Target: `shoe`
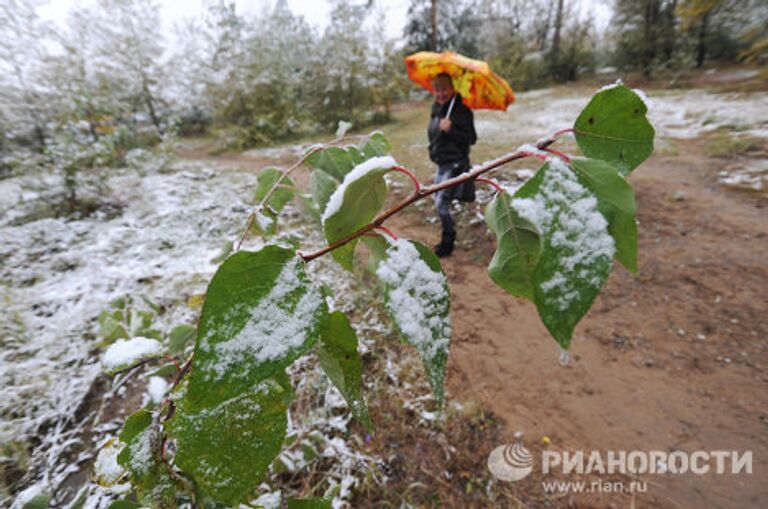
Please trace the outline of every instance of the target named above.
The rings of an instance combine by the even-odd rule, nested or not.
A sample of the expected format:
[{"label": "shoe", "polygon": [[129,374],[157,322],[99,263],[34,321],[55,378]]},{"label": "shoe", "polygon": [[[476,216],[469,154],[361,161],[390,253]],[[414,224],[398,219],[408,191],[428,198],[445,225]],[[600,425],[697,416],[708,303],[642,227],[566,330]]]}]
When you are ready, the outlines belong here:
[{"label": "shoe", "polygon": [[434,247],[435,254],[439,257],[446,257],[452,255],[456,234],[455,232],[443,232],[442,235],[441,242]]}]

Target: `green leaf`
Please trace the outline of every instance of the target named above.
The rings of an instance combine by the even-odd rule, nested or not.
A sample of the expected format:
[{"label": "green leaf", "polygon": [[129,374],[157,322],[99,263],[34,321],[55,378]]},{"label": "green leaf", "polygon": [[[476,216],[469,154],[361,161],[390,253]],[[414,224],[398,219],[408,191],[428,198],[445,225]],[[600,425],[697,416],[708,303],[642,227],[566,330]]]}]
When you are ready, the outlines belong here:
[{"label": "green leaf", "polygon": [[140,509],[141,505],[134,502],[129,501],[125,500],[119,500],[111,503],[108,507],[108,509]]},{"label": "green leaf", "polygon": [[602,161],[576,158],[572,161],[572,168],[586,187],[595,194],[598,200],[598,208],[608,222],[608,230],[614,239],[616,246],[616,259],[632,272],[637,272],[637,241],[636,206],[633,189],[630,185],[622,176],[618,174],[616,168]]},{"label": "green leaf", "polygon": [[154,506],[165,507],[170,507],[175,501],[176,488],[165,464],[161,462],[160,456],[161,438],[159,426],[155,422],[151,413],[146,410],[139,410],[127,419],[119,438],[126,445],[118,455],[117,462],[129,472],[132,484],[140,500],[145,503],[150,503]]},{"label": "green leaf", "polygon": [[331,501],[324,498],[316,497],[307,499],[287,498],[286,501],[287,509],[331,509],[332,507]]},{"label": "green leaf", "polygon": [[361,237],[361,241],[367,246],[370,252],[369,265],[371,269],[375,270],[381,260],[386,259],[386,252],[390,245],[387,239],[385,239],[382,235],[375,233],[370,233]]},{"label": "green leaf", "polygon": [[[255,201],[260,204],[272,188],[277,184],[277,188],[272,193],[266,203],[272,210],[278,213],[283,209],[286,204],[292,200],[295,192],[295,186],[293,180],[288,176],[282,176],[285,174],[278,169],[273,167],[269,167],[262,170],[257,177],[257,188],[255,194]],[[283,177],[279,184],[276,183]]]},{"label": "green leaf", "polygon": [[327,204],[330,198],[338,186],[338,184],[334,178],[324,171],[318,170],[313,170],[310,177],[310,191],[318,210],[319,210],[321,215],[324,211]]},{"label": "green leaf", "polygon": [[166,377],[171,375],[176,374],[178,368],[174,363],[170,362],[165,364],[164,364],[149,375],[152,376]]},{"label": "green leaf", "polygon": [[390,144],[382,132],[377,131],[370,134],[367,139],[363,143],[361,149],[363,154],[366,159],[378,156],[384,156],[390,154],[392,149]]},{"label": "green leaf", "polygon": [[[387,190],[384,174],[390,170],[394,163],[392,158],[377,158],[368,161],[357,167],[354,173],[350,174],[333,194],[323,214],[323,229],[328,245],[345,238],[370,222],[377,214],[385,202]],[[358,239],[354,240],[332,251],[332,256],[345,268],[352,270],[353,255]]]},{"label": "green leaf", "polygon": [[533,299],[534,291],[533,276],[541,254],[541,240],[539,232],[534,224],[520,216],[511,205],[511,199],[507,193],[498,193],[486,209],[485,220],[491,230],[497,235],[497,249],[488,267],[489,276],[497,285],[513,295]]},{"label": "green leaf", "polygon": [[183,352],[187,344],[195,337],[196,331],[196,327],[186,324],[175,326],[171,331],[169,337],[169,350],[171,354],[179,354]]},{"label": "green leaf", "polygon": [[541,256],[534,272],[534,301],[543,322],[553,336],[564,349],[569,347],[574,327],[588,310],[609,274],[615,252],[615,244],[608,230],[608,224],[598,207],[598,200],[592,191],[583,185],[574,171],[558,158],[552,158],[538,171],[537,175],[517,192],[511,204],[520,216],[534,224],[542,234],[543,242]]},{"label": "green leaf", "polygon": [[260,381],[278,373],[313,346],[319,335],[322,319],[327,313],[327,307],[320,293],[309,280],[304,271],[304,262],[289,249],[273,246],[268,246],[256,252],[241,251],[231,256],[219,268],[208,287],[199,323],[193,368],[187,397],[195,409],[214,406],[239,395]]},{"label": "green leaf", "polygon": [[362,364],[357,350],[358,339],[345,314],[337,311],[328,315],[324,321],[316,351],[321,365],[325,373],[340,392],[349,406],[353,415],[369,430],[373,429],[365,400],[362,393]]},{"label": "green leaf", "polygon": [[380,263],[376,273],[385,286],[385,299],[388,310],[401,334],[406,341],[416,347],[426,368],[428,379],[439,405],[443,406],[445,367],[449,352],[451,331],[449,318],[450,296],[446,277],[435,254],[421,243],[401,239],[393,243],[387,252],[387,258]]},{"label": "green leaf", "polygon": [[345,149],[350,155],[354,164],[356,165],[361,163],[368,159],[361,151],[359,148],[353,145],[349,145],[344,147]]},{"label": "green leaf", "polygon": [[336,178],[339,181],[343,180],[345,175],[350,172],[355,165],[351,154],[345,150],[339,147],[332,146],[315,152],[306,159],[306,163],[313,167],[321,170]]},{"label": "green leaf", "polygon": [[199,411],[188,407],[188,400],[183,400],[175,415],[166,425],[170,433],[177,441],[176,463],[187,475],[191,476],[202,493],[224,503],[234,506],[248,499],[264,478],[271,463],[279,453],[285,436],[287,425],[287,409],[293,394],[286,376],[281,373],[244,390],[233,398],[211,407]]},{"label": "green leaf", "polygon": [[653,150],[654,129],[646,118],[647,107],[643,100],[634,92],[625,86],[620,84],[602,90],[595,94],[577,119],[574,126],[574,134],[577,142],[582,151],[587,157],[606,161],[618,167],[621,174],[625,176],[650,156]]},{"label": "green leaf", "polygon": [[[274,234],[277,224],[277,217],[287,203],[293,199],[295,192],[295,187],[291,178],[287,176],[283,177],[283,171],[270,167],[263,170],[259,173],[257,182],[258,182],[255,194],[255,201],[261,205],[255,212],[256,216],[253,225],[253,229],[259,234],[267,236]],[[275,185],[277,186],[265,203],[261,203]],[[282,178],[282,179],[278,185],[277,182]]]},{"label": "green leaf", "polygon": [[111,313],[108,311],[103,311],[99,316],[98,323],[99,321],[99,336],[110,342],[123,338],[128,338],[128,334],[123,325],[122,321],[114,316],[120,312]]}]

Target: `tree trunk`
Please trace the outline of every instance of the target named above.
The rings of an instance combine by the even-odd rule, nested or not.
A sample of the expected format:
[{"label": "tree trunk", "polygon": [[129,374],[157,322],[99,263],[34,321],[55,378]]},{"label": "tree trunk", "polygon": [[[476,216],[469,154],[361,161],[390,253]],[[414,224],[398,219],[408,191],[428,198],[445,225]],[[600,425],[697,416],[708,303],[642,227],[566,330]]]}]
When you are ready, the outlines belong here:
[{"label": "tree trunk", "polygon": [[702,67],[706,59],[707,48],[706,41],[709,13],[703,15],[699,28],[697,50],[696,65],[697,69]]},{"label": "tree trunk", "polygon": [[431,0],[431,29],[432,47],[433,51],[438,51],[437,36],[437,0]]},{"label": "tree trunk", "polygon": [[552,45],[550,53],[550,57],[555,65],[556,65],[559,60],[560,52],[560,46],[562,22],[564,0],[558,0],[557,9],[555,19],[554,32]]}]

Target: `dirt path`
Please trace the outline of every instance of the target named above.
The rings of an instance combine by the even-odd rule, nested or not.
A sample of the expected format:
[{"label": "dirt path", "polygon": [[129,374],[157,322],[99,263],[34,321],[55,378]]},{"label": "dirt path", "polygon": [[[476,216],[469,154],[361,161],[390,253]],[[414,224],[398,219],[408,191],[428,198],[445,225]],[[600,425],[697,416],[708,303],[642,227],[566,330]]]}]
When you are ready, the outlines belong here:
[{"label": "dirt path", "polygon": [[[717,183],[718,161],[694,156],[650,159],[631,179],[637,191],[640,228],[639,274],[633,276],[618,265],[591,311],[576,329],[570,362],[565,368],[558,363],[559,349],[540,322],[532,303],[511,297],[491,283],[484,270],[495,249],[484,225],[462,226],[458,251],[443,264],[451,285],[454,338],[450,360],[448,386],[458,398],[478,398],[504,421],[510,442],[515,432],[523,432],[523,442],[535,444],[548,435],[555,450],[615,450],[754,451],[753,475],[717,475],[647,476],[648,492],[639,498],[640,506],[749,508],[768,504],[768,474],[764,463],[768,455],[768,349],[764,314],[768,311],[768,269],[765,262],[768,245],[765,196],[726,190]],[[426,227],[422,217],[412,213],[399,221],[400,234],[425,241],[437,240],[437,227]],[[612,503],[610,495],[586,498],[581,503],[604,506]],[[685,152],[696,155],[701,147],[695,142],[686,142]]]}]

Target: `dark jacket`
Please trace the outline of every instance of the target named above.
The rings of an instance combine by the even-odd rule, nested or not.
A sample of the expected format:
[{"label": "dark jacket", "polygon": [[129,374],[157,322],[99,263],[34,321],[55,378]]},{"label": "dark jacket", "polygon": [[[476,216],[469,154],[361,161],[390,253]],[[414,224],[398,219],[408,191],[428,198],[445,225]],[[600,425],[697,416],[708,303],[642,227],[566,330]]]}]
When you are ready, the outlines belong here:
[{"label": "dark jacket", "polygon": [[450,106],[451,100],[442,106],[436,102],[432,105],[431,117],[428,127],[429,149],[430,159],[439,165],[452,162],[463,161],[468,161],[470,148],[477,141],[472,110],[463,104],[460,94],[456,93],[454,106],[450,116],[452,123],[451,129],[446,132],[440,131],[439,126],[440,119],[444,118]]}]

